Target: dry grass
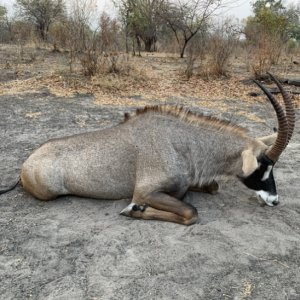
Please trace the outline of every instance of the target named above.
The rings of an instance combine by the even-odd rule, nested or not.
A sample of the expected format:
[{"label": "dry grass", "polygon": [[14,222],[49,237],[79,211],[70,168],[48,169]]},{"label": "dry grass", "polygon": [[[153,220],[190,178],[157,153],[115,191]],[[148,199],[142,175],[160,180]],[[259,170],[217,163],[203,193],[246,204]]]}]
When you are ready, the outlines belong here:
[{"label": "dry grass", "polygon": [[243,291],[241,296],[241,300],[244,300],[250,297],[251,297],[251,295],[254,289],[254,285],[250,282],[246,281],[244,281],[243,286]]},{"label": "dry grass", "polygon": [[[157,53],[145,54],[141,57],[127,57],[119,62],[124,71],[119,74],[110,74],[104,72],[89,78],[82,75],[78,63],[73,74],[69,73],[68,55],[61,53],[52,53],[48,49],[38,50],[28,47],[23,48],[23,59],[19,58],[18,47],[6,46],[0,48],[0,69],[13,70],[17,75],[18,80],[4,81],[0,82],[0,94],[14,94],[39,91],[45,89],[59,96],[70,97],[78,94],[93,94],[97,103],[103,105],[137,105],[133,98],[137,97],[143,101],[138,101],[138,105],[148,104],[152,100],[164,102],[171,98],[175,98],[184,105],[200,105],[227,109],[224,100],[256,102],[264,101],[264,97],[252,97],[248,94],[257,88],[252,85],[245,85],[240,81],[251,76],[240,62],[244,58],[233,60],[229,78],[223,79],[204,80],[193,76],[188,82],[182,74],[184,67],[185,61],[172,55]],[[289,74],[295,77],[300,76],[300,71],[290,66],[290,60],[272,71],[285,77]],[[34,50],[35,56],[34,60],[29,59]],[[300,99],[298,95],[296,101],[299,107]]]}]

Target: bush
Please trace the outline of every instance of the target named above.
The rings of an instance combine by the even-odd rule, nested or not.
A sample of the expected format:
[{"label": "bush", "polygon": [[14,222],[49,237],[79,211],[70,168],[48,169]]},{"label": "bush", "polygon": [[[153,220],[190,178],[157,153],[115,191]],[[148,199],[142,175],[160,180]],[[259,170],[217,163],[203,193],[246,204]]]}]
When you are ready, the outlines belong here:
[{"label": "bush", "polygon": [[252,55],[253,58],[250,64],[255,77],[259,78],[269,71],[272,65],[277,64],[281,55],[282,51],[287,40],[287,36],[288,20],[286,16],[268,7],[263,7],[259,10],[257,10],[256,15],[247,19],[247,23],[245,29],[245,33],[248,44],[248,49]]},{"label": "bush", "polygon": [[230,24],[227,20],[225,23],[221,24],[221,26],[217,27],[215,31],[212,35],[210,39],[209,48],[210,58],[209,60],[210,74],[217,77],[224,76],[228,76],[228,70],[230,57],[231,57],[237,44],[238,40],[239,33],[234,25]]},{"label": "bush", "polygon": [[[239,39],[239,30],[238,26],[229,20],[225,20],[211,29],[210,33],[202,34],[197,43],[194,42],[188,50],[187,66],[185,72],[188,79],[191,77],[196,68],[199,76],[206,78],[213,76],[213,77],[228,76],[228,70],[230,58],[234,52]],[[195,66],[197,58],[199,61],[197,68]]]},{"label": "bush", "polygon": [[295,52],[299,45],[298,44],[297,40],[294,38],[290,38],[287,43],[286,48],[286,50],[288,54],[293,54]]}]

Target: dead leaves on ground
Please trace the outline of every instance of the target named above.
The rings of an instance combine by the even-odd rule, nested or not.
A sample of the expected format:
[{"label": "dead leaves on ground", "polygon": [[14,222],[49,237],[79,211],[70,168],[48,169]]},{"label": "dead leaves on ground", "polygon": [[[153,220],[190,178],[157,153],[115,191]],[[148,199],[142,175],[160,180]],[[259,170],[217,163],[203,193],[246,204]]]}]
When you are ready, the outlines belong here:
[{"label": "dead leaves on ground", "polygon": [[[145,56],[141,58],[131,58],[130,62],[132,65],[128,74],[102,74],[89,78],[82,76],[79,72],[72,74],[67,70],[66,66],[62,65],[62,60],[58,58],[55,61],[49,52],[49,58],[38,59],[27,67],[27,74],[32,72],[32,77],[22,79],[22,76],[17,80],[0,83],[0,94],[20,94],[30,92],[39,92],[46,89],[51,93],[63,97],[71,97],[81,94],[89,94],[93,95],[97,104],[102,105],[140,106],[149,104],[153,101],[164,103],[175,98],[177,103],[189,106],[198,105],[222,109],[226,109],[226,100],[237,101],[247,101],[249,104],[260,101],[265,101],[263,96],[253,98],[248,94],[258,88],[253,85],[246,85],[241,82],[247,76],[247,72],[234,74],[229,78],[204,80],[196,76],[187,81],[182,75],[182,70],[184,66],[184,61],[172,57],[168,60],[167,56],[159,57]],[[300,95],[294,97],[298,108],[300,105]]]}]

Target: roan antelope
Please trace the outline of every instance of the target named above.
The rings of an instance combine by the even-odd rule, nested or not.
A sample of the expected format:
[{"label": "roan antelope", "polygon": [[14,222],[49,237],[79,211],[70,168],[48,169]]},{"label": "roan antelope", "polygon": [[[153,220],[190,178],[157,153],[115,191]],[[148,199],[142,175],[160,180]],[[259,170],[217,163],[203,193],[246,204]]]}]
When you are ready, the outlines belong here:
[{"label": "roan antelope", "polygon": [[188,190],[204,191],[213,193],[218,190],[217,178],[222,175],[236,176],[249,188],[256,191],[257,195],[270,207],[279,204],[273,173],[274,165],[292,137],[295,121],[295,114],[291,98],[276,78],[270,75],[277,85],[283,97],[285,107],[285,111],[271,93],[261,83],[256,82],[268,97],[277,115],[278,123],[278,132],[269,136],[258,138],[251,138],[245,129],[221,120],[192,113],[178,106],[155,106],[137,110],[133,116],[125,115],[125,121],[117,126],[103,130],[50,140],[33,152],[23,165],[21,173],[21,181],[24,189],[39,199],[48,200],[67,194],[100,199],[119,199],[132,197],[132,202],[120,213],[129,217],[169,221],[189,225],[197,222],[198,214],[195,208],[181,200]]}]

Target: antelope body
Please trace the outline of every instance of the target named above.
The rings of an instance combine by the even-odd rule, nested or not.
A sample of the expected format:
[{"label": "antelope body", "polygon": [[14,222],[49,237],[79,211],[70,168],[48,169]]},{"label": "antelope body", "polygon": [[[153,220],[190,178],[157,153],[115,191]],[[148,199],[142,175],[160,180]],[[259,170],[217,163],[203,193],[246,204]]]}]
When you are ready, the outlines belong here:
[{"label": "antelope body", "polygon": [[126,118],[124,122],[112,128],[51,140],[40,147],[25,161],[21,173],[21,180],[24,188],[38,199],[49,200],[67,194],[100,199],[111,199],[132,198],[132,202],[120,214],[137,218],[170,221],[188,225],[197,221],[197,209],[181,200],[188,190],[200,190],[214,193],[218,189],[217,178],[223,175],[236,176],[248,187],[257,191],[258,195],[270,206],[278,204],[278,197],[273,176],[273,166],[290,139],[294,125],[294,113],[290,98],[275,78],[274,79],[282,91],[286,107],[286,114],[273,96],[263,87],[275,109],[279,124],[278,134],[256,139],[249,136],[246,130],[227,122],[208,117],[196,115],[182,108],[167,106],[147,107]]}]

